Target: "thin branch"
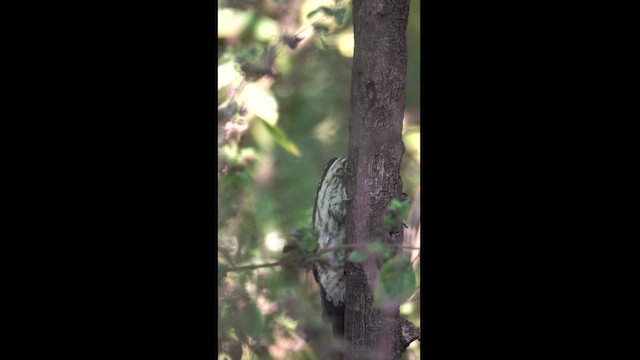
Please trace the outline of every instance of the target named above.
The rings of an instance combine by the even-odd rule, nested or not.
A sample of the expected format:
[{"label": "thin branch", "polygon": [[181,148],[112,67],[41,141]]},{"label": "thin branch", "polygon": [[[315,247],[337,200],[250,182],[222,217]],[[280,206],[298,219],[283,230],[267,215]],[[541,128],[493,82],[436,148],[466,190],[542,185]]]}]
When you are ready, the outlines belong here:
[{"label": "thin branch", "polygon": [[[273,267],[292,264],[300,260],[300,258],[291,257],[293,258],[286,258],[276,262],[260,264],[254,264],[238,266],[230,267],[225,267],[225,272],[230,272],[246,270],[254,270],[260,268],[269,267]],[[320,259],[322,254],[356,247],[352,245],[342,245],[340,246],[333,247],[314,253],[312,253],[302,259],[305,261],[315,261],[318,259]]]},{"label": "thin branch", "polygon": [[411,262],[411,263],[413,266],[415,262],[419,257],[420,259],[420,253],[418,253],[418,254]]},{"label": "thin branch", "polygon": [[413,291],[411,295],[407,298],[406,302],[410,302],[414,301],[415,296],[420,293],[421,289],[421,285],[418,285]]},{"label": "thin branch", "polygon": [[246,270],[252,270],[265,267],[272,267],[279,266],[290,263],[290,260],[280,260],[282,261],[272,262],[274,263],[257,264],[247,265],[232,267],[225,268],[226,273],[227,272],[232,272]]},{"label": "thin branch", "polygon": [[[286,258],[275,262],[260,264],[253,264],[229,267],[225,267],[225,272],[233,272],[245,270],[253,270],[266,267],[274,267],[284,265],[289,265],[297,263],[301,261],[310,262],[315,262],[321,259],[323,254],[342,250],[353,249],[358,247],[362,247],[362,245],[354,244],[346,244],[338,246],[332,247],[313,253],[311,253],[301,258],[295,257]],[[397,247],[419,250],[419,248],[415,248],[399,245]]]}]

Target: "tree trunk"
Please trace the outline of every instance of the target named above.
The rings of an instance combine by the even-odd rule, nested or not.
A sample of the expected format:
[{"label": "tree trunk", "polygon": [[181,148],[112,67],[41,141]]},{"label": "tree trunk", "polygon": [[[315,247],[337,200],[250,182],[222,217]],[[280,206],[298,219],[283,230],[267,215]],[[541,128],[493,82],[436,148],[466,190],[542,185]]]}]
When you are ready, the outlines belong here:
[{"label": "tree trunk", "polygon": [[[385,230],[382,219],[392,198],[401,199],[402,187],[400,168],[404,147],[402,140],[402,125],[405,102],[407,55],[406,32],[409,9],[409,0],[353,0],[353,16],[355,44],[352,73],[349,150],[349,171],[351,175],[347,183],[347,195],[349,199],[347,214],[347,243],[359,246],[380,239],[399,246],[402,242],[402,229]],[[408,345],[407,338],[401,331],[407,327],[407,321],[399,316],[398,307],[380,310],[373,307],[373,296],[380,263],[375,257],[370,257],[361,263],[347,262],[345,267],[346,279],[345,339],[347,343],[346,359],[399,359]]]}]

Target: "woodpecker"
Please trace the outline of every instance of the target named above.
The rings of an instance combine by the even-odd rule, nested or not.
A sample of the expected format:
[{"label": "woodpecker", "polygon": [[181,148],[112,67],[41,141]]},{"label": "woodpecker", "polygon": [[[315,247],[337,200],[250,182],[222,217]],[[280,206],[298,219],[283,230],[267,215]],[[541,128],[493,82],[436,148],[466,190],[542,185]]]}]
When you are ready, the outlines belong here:
[{"label": "woodpecker", "polygon": [[[317,243],[316,252],[345,244],[346,230],[345,218],[346,212],[346,196],[347,157],[332,158],[326,165],[318,186],[312,218]],[[345,276],[344,271],[345,253],[343,249],[328,253],[326,261],[314,263],[313,270],[314,277],[320,289],[323,316],[331,320],[334,335],[340,337],[344,336],[344,312]]]}]

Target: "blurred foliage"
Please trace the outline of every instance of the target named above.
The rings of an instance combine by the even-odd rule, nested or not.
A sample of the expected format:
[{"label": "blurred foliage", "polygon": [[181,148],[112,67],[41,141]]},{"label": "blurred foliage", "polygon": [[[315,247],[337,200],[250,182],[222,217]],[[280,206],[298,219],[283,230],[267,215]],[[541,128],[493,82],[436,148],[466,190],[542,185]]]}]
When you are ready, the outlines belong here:
[{"label": "blurred foliage", "polygon": [[406,254],[400,254],[383,263],[377,280],[376,293],[374,299],[374,303],[376,307],[380,308],[389,303],[393,306],[399,306],[411,296],[415,289],[415,276],[410,259]]},{"label": "blurred foliage", "polygon": [[[282,266],[266,266],[233,271],[237,267],[281,262],[313,250],[313,235],[309,233],[315,192],[324,166],[330,158],[346,154],[348,142],[348,122],[353,44],[353,31],[350,2],[330,0],[220,0],[218,10],[218,259],[219,264],[218,299],[218,345],[220,359],[326,359],[334,346],[330,325],[323,322],[318,289],[312,275],[304,268],[309,266],[302,261],[285,262]],[[420,84],[419,1],[412,0],[408,32],[408,71],[405,122],[403,139],[407,148],[402,165],[403,188],[411,200],[418,194],[420,177]],[[408,291],[409,287],[419,286],[419,257],[414,254],[410,259],[390,260],[385,279],[397,275],[399,268],[407,274],[405,280],[399,283],[381,281],[393,299],[402,299],[401,313],[418,326],[420,313],[419,291]],[[394,221],[405,217],[407,211],[419,212],[419,208],[396,204]],[[413,343],[404,358],[419,359],[419,348]],[[420,247],[417,238],[413,237],[404,242],[409,246]],[[419,224],[408,224],[419,230]],[[373,246],[372,252],[383,251]]]}]

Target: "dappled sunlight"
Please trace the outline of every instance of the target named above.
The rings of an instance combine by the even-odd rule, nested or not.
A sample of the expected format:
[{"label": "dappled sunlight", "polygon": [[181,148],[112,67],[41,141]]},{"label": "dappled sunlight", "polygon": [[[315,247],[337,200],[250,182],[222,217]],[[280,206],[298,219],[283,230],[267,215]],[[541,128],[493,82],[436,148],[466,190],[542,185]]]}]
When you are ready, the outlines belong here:
[{"label": "dappled sunlight", "polygon": [[227,38],[236,37],[248,26],[251,21],[252,15],[251,13],[230,8],[220,8],[218,11],[218,18],[217,16],[218,24],[217,33],[219,38]]},{"label": "dappled sunlight", "polygon": [[275,174],[274,161],[272,155],[264,155],[261,160],[257,165],[255,172],[255,177],[256,185],[260,187],[267,186],[272,180]]},{"label": "dappled sunlight", "polygon": [[[239,359],[328,359],[334,351],[342,347],[333,340],[331,325],[323,319],[318,286],[312,274],[299,258],[291,262],[282,251],[285,245],[305,243],[291,235],[302,228],[309,227],[319,178],[328,159],[346,154],[348,146],[349,99],[354,39],[349,0],[341,3],[341,11],[321,10],[321,6],[337,9],[335,0],[300,0],[298,8],[292,2],[261,0],[240,3],[227,2],[218,8],[218,169],[218,358]],[[419,78],[419,71],[409,63],[403,138],[406,148],[402,164],[403,191],[408,192],[416,218],[406,218],[405,244],[415,249],[407,249],[419,287],[420,247],[419,200],[420,132],[419,90],[414,80]],[[419,326],[419,289],[408,299],[399,300],[400,312]],[[403,359],[419,359],[419,342],[413,342]],[[408,37],[410,63],[417,42]],[[300,252],[307,255],[315,248],[315,243]],[[416,29],[410,25],[409,34]]]},{"label": "dappled sunlight", "polygon": [[268,315],[273,313],[278,310],[278,303],[274,301],[271,301],[265,297],[261,295],[259,295],[256,301],[256,305],[263,315]]},{"label": "dappled sunlight", "polygon": [[218,78],[218,85],[217,89],[219,90],[225,87],[233,84],[233,85],[237,86],[241,80],[241,74],[237,71],[233,62],[229,61],[218,66],[217,72]]},{"label": "dappled sunlight", "polygon": [[239,95],[237,101],[245,105],[248,111],[248,116],[255,115],[261,118],[272,125],[276,124],[279,116],[278,103],[274,97],[272,91],[261,84],[257,83],[249,83],[244,87],[244,91]]},{"label": "dappled sunlight", "polygon": [[346,56],[344,57],[352,58],[354,54],[354,39],[353,28],[349,28],[338,35],[336,40],[338,49],[341,55]]},{"label": "dappled sunlight", "polygon": [[409,315],[413,313],[415,308],[414,304],[410,303],[412,302],[408,302],[401,305],[399,310],[401,314],[405,315]]},{"label": "dappled sunlight", "polygon": [[279,30],[277,22],[275,20],[265,17],[260,17],[255,27],[254,32],[254,36],[259,40],[263,41],[267,41],[275,39],[279,34]]},{"label": "dappled sunlight", "polygon": [[284,247],[285,241],[277,232],[273,231],[273,232],[268,233],[265,238],[265,246],[269,251],[276,252],[281,252],[283,247]]},{"label": "dappled sunlight", "polygon": [[406,356],[407,360],[420,360],[420,343],[417,341],[415,341],[411,343],[407,349]]},{"label": "dappled sunlight", "polygon": [[339,124],[337,118],[333,116],[329,116],[314,127],[313,131],[313,136],[324,145],[331,145],[336,141],[335,137],[339,128]]},{"label": "dappled sunlight", "polygon": [[405,134],[403,138],[405,145],[407,151],[409,155],[419,163],[420,161],[420,132],[416,132],[412,131]]},{"label": "dappled sunlight", "polygon": [[304,350],[307,346],[306,342],[300,337],[280,327],[274,327],[274,333],[275,343],[269,346],[268,349],[271,356],[275,359],[295,359],[300,357],[295,356],[295,353]]}]

